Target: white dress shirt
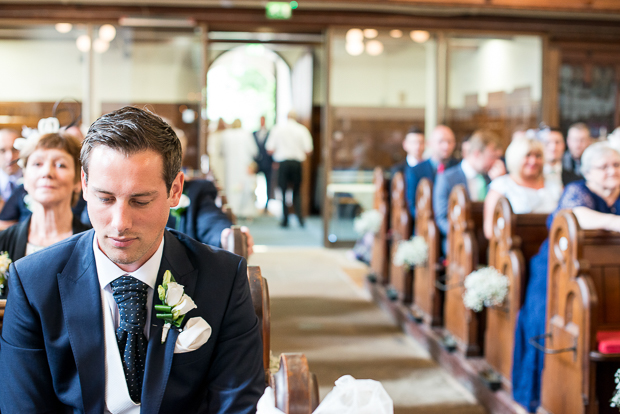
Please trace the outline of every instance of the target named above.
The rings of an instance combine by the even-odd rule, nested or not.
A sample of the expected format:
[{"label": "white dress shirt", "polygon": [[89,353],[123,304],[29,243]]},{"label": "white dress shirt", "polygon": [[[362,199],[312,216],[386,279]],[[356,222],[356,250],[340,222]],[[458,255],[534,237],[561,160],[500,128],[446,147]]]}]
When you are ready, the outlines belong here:
[{"label": "white dress shirt", "polygon": [[273,156],[274,161],[279,162],[290,160],[294,160],[302,162],[306,159],[306,154],[312,152],[313,148],[312,136],[306,127],[291,119],[287,119],[287,123],[278,124],[272,129],[267,139],[266,146],[267,151],[274,151]]},{"label": "white dress shirt", "polygon": [[406,160],[407,163],[409,167],[415,167],[420,161],[413,156],[411,155],[407,155]]},{"label": "white dress shirt", "polygon": [[479,178],[480,174],[468,163],[466,159],[463,159],[461,163],[461,167],[464,174],[467,180],[467,184],[468,190],[471,200],[475,202],[482,201],[479,196],[482,189],[481,187],[484,181]]},{"label": "white dress shirt", "polygon": [[553,182],[562,187],[563,187],[562,176],[562,166],[561,162],[557,162],[557,163],[552,165],[550,164],[545,164],[543,168],[543,173],[546,181],[548,180]]},{"label": "white dress shirt", "polygon": [[151,315],[155,285],[163,254],[164,241],[163,237],[158,249],[149,260],[134,272],[129,273],[122,270],[100,250],[95,234],[93,244],[93,249],[98,277],[101,290],[104,319],[104,335],[106,339],[105,350],[105,373],[106,377],[105,398],[106,405],[105,414],[140,414],[140,404],[136,404],[131,400],[126,383],[122,364],[115,333],[120,323],[120,316],[117,303],[114,298],[110,282],[124,275],[128,275],[136,278],[149,286],[147,293],[147,314],[144,332],[148,341],[150,335]]}]

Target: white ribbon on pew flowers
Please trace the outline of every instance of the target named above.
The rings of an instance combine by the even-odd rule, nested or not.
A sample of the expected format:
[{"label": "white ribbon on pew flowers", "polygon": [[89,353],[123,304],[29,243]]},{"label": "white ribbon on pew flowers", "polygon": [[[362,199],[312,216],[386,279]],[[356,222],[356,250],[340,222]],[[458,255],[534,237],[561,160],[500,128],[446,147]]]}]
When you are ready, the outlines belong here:
[{"label": "white ribbon on pew flowers", "polygon": [[504,301],[508,293],[509,279],[493,267],[485,267],[469,274],[465,279],[464,283],[465,291],[463,295],[464,306],[476,312],[480,312],[484,306],[488,307],[501,305]]},{"label": "white ribbon on pew flowers", "polygon": [[610,407],[613,407],[620,408],[620,369],[618,369],[615,374],[615,378],[616,388],[613,396],[611,400],[610,401]]},{"label": "white ribbon on pew flowers", "polygon": [[393,261],[396,266],[402,266],[411,267],[425,264],[428,258],[428,246],[425,240],[422,236],[415,236],[410,239],[411,240],[399,242]]},{"label": "white ribbon on pew flowers", "polygon": [[375,234],[379,232],[383,219],[383,214],[375,209],[365,211],[359,216],[354,219],[354,229],[361,237],[367,233]]}]

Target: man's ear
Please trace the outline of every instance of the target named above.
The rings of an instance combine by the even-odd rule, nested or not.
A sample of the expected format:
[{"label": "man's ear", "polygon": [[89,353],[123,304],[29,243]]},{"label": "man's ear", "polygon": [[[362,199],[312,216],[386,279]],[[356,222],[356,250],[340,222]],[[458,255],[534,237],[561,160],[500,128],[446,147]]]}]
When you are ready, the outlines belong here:
[{"label": "man's ear", "polygon": [[85,194],[87,190],[87,176],[82,166],[81,171],[81,185],[83,193]]},{"label": "man's ear", "polygon": [[179,172],[175,178],[171,186],[170,191],[169,197],[170,203],[170,207],[176,207],[180,200],[183,191],[184,177],[183,172]]}]

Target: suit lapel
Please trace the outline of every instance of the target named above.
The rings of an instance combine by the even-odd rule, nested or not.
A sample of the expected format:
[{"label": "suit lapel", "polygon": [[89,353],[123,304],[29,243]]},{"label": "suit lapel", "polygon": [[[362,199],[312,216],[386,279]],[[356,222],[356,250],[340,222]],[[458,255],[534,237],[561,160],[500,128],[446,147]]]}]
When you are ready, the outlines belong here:
[{"label": "suit lapel", "polygon": [[62,272],[57,275],[59,289],[66,328],[74,356],[81,388],[84,407],[84,412],[102,412],[104,408],[105,390],[105,359],[103,329],[103,317],[101,301],[101,293],[96,270],[93,251],[93,244],[94,231],[87,231],[78,241],[70,258]]},{"label": "suit lapel", "polygon": [[[156,312],[153,306],[151,311],[151,325],[150,336],[148,344],[142,393],[142,405],[141,412],[148,413],[159,411],[167,384],[171,368],[176,340],[179,333],[177,329],[170,329],[166,342],[161,344],[163,325],[163,320],[156,318]],[[169,269],[177,282],[184,286],[184,290],[187,295],[193,298],[197,277],[198,270],[191,265],[184,246],[178,239],[169,232],[164,231],[164,251],[156,283],[153,301],[153,305],[161,304],[157,294],[157,287],[162,284],[165,271]],[[187,322],[187,316],[183,322]]]}]

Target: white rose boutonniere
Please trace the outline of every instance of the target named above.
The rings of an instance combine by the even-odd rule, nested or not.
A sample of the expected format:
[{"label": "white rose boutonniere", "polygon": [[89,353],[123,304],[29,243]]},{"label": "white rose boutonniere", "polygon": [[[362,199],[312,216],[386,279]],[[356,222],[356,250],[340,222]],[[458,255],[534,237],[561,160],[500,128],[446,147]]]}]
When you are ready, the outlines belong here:
[{"label": "white rose boutonniere", "polygon": [[163,304],[155,305],[156,317],[164,320],[161,343],[163,344],[166,340],[168,332],[171,326],[180,327],[186,313],[197,307],[192,299],[184,293],[184,287],[176,282],[170,271],[166,270],[164,274],[162,285],[158,286],[158,295]]}]

